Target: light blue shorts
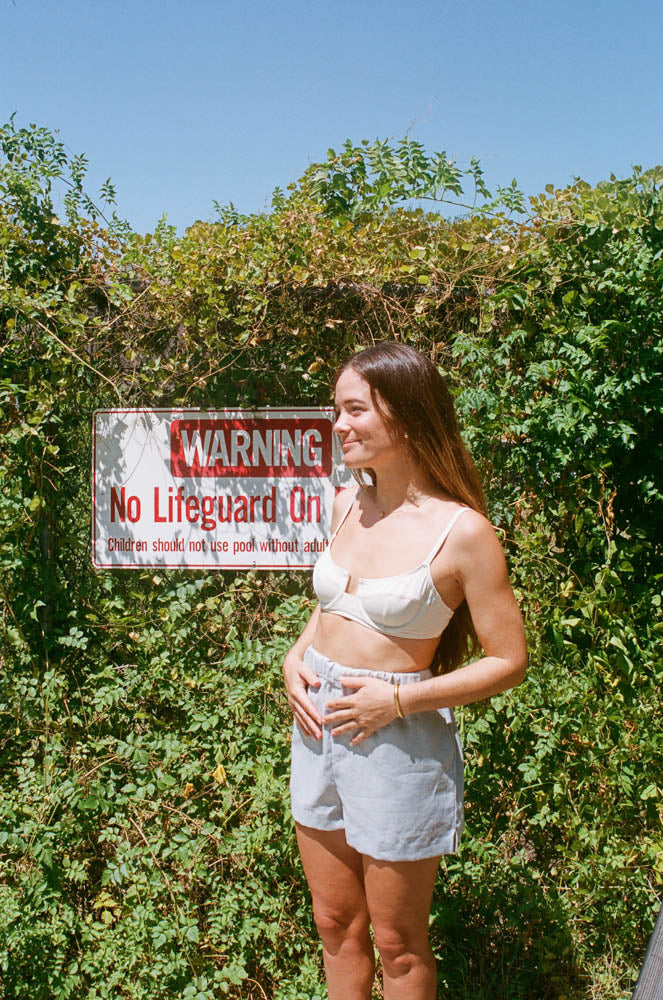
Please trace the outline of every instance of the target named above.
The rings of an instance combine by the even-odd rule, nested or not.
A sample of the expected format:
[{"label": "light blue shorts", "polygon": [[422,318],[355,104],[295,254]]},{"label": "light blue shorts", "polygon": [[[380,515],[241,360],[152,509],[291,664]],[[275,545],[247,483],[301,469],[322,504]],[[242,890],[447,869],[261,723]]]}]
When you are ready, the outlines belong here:
[{"label": "light blue shorts", "polygon": [[[294,820],[302,825],[328,831],[344,829],[347,843],[361,853],[380,860],[395,861],[415,860],[456,852],[463,827],[463,755],[453,712],[447,709],[414,713],[390,723],[350,748],[354,732],[331,737],[331,725],[324,726],[321,741],[305,736],[295,722],[292,737],[291,804]],[[396,673],[345,667],[325,657],[309,646],[303,658],[322,680],[318,688],[309,687],[308,696],[323,716],[328,700],[354,692],[338,683],[341,676],[369,676],[404,685],[431,678],[430,670],[408,673]]]}]

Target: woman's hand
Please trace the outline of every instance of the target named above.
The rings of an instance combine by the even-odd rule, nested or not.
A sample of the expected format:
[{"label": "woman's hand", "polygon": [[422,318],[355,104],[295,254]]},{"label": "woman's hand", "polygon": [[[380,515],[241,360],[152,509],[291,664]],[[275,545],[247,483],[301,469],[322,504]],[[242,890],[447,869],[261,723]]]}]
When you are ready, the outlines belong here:
[{"label": "woman's hand", "polygon": [[373,677],[341,677],[340,682],[343,686],[356,689],[354,694],[341,697],[327,702],[327,709],[332,711],[324,717],[323,723],[341,723],[330,731],[333,736],[360,730],[349,743],[352,747],[378,729],[392,721],[397,716],[394,697],[394,686],[389,682]]},{"label": "woman's hand", "polygon": [[304,660],[297,655],[294,650],[290,650],[283,663],[283,672],[288,700],[296,722],[304,734],[317,739],[321,738],[321,731],[322,719],[307,694],[309,686],[317,687],[320,683],[320,679],[313,671]]}]

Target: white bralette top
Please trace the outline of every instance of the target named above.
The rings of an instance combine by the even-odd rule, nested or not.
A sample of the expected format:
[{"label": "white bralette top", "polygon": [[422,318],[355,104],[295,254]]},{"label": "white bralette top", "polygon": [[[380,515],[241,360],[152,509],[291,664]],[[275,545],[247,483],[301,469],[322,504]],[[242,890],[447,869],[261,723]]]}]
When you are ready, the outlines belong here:
[{"label": "white bralette top", "polygon": [[330,553],[331,545],[354,503],[358,490],[332,536],[329,545],[319,558],[313,570],[313,586],[323,611],[355,621],[386,636],[423,639],[440,637],[454,613],[443,601],[434,584],[430,569],[431,562],[442,546],[455,522],[469,508],[461,506],[451,518],[424,561],[412,570],[394,576],[377,578],[359,578],[355,595],[345,592],[351,573],[334,563]]}]

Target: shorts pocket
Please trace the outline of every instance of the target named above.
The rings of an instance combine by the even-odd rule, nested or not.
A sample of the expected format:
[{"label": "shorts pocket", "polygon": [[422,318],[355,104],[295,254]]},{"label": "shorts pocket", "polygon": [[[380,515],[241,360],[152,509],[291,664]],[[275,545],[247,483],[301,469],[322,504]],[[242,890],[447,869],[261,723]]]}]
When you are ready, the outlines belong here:
[{"label": "shorts pocket", "polygon": [[409,775],[422,774],[433,776],[443,773],[452,774],[455,766],[456,746],[451,728],[434,711],[415,714],[396,720],[375,733],[359,744],[357,749],[365,747],[372,764],[377,770],[396,781]]}]

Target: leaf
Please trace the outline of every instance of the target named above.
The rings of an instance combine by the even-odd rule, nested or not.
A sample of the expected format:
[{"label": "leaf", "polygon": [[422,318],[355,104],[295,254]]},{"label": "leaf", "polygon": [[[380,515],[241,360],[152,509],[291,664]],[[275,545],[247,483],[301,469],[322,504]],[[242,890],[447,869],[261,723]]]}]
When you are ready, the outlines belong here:
[{"label": "leaf", "polygon": [[30,612],[29,617],[33,620],[38,621],[38,608],[47,606],[42,600],[35,601],[32,609]]}]

